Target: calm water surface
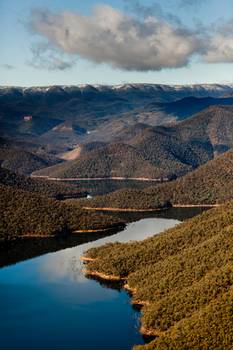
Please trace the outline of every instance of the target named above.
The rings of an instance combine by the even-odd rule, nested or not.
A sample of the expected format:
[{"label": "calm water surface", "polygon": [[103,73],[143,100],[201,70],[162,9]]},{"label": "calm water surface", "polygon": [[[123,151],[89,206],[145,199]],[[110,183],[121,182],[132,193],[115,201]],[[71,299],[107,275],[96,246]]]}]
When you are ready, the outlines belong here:
[{"label": "calm water surface", "polygon": [[144,342],[138,331],[139,323],[139,312],[133,309],[130,303],[130,298],[126,291],[108,288],[94,280],[88,279],[82,273],[83,266],[79,259],[83,252],[91,247],[101,245],[107,242],[119,241],[124,242],[132,240],[140,240],[174,226],[179,222],[179,220],[159,218],[148,218],[129,224],[125,230],[114,235],[99,240],[45,255],[6,267],[0,269],[0,344],[2,350],[70,349],[91,350],[130,350],[134,344],[140,344]]}]

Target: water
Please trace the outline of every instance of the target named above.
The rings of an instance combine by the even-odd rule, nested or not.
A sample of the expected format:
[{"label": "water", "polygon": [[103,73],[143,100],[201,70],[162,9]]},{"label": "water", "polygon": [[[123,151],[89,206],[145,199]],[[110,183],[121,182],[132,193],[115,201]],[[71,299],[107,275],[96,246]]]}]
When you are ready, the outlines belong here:
[{"label": "water", "polygon": [[79,190],[87,191],[92,197],[97,195],[101,195],[118,190],[125,188],[130,188],[142,190],[148,187],[155,186],[157,182],[153,181],[146,181],[124,180],[116,180],[110,179],[108,180],[105,179],[101,180],[93,180],[71,181],[69,182],[76,186]]},{"label": "water", "polygon": [[52,253],[45,254],[39,257],[31,259],[0,269],[0,339],[1,349],[6,350],[26,349],[24,350],[51,349],[110,350],[130,350],[134,344],[143,344],[144,340],[138,331],[140,314],[130,305],[130,298],[126,291],[108,288],[96,281],[85,277],[82,272],[83,266],[79,259],[83,252],[91,247],[101,245],[107,242],[119,241],[124,242],[132,240],[140,240],[174,226],[180,221],[166,218],[147,218],[129,224],[125,230],[114,235]]}]

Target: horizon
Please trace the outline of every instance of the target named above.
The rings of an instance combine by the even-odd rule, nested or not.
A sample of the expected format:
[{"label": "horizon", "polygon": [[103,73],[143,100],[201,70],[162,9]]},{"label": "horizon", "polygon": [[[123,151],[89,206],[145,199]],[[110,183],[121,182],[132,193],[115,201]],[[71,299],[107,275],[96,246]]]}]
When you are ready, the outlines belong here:
[{"label": "horizon", "polygon": [[73,0],[67,0],[65,5],[62,0],[22,0],[18,3],[13,0],[2,0],[0,6],[1,29],[4,34],[0,39],[2,50],[0,61],[1,86],[21,86],[28,87],[35,86],[78,85],[82,84],[93,85],[155,84],[170,85],[223,84],[232,84],[232,80],[229,76],[229,72],[233,70],[233,4],[231,0],[223,0],[220,4],[219,0],[169,0],[165,3],[161,0],[154,1],[150,0],[107,0],[103,1],[93,0],[88,0],[84,2]]},{"label": "horizon", "polygon": [[75,84],[62,84],[42,85],[32,85],[28,86],[18,85],[0,85],[0,88],[20,88],[25,89],[36,88],[40,88],[61,87],[84,87],[88,86],[97,87],[118,87],[130,85],[139,85],[144,86],[142,85],[159,86],[180,87],[188,86],[186,87],[197,86],[233,86],[233,82],[221,83],[197,83],[191,84],[193,83],[187,84],[177,84],[149,83],[141,83],[127,82],[129,83],[117,84],[91,84],[87,83],[85,84],[81,83]]}]

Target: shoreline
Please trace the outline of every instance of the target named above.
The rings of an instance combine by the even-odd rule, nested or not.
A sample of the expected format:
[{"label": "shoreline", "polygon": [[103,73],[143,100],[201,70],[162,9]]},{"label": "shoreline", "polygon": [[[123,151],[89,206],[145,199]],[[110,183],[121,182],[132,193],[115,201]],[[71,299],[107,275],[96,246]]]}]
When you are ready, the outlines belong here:
[{"label": "shoreline", "polygon": [[[119,277],[121,276],[110,275],[93,270],[83,269],[82,271],[86,276],[90,276],[104,281],[115,282],[119,282],[125,281],[125,278]],[[136,289],[129,286],[127,282],[120,288],[124,289],[130,293],[131,297],[131,305],[133,306],[137,306],[141,307],[150,305],[149,301],[138,300],[134,300],[133,298],[135,293],[136,293]],[[151,329],[147,328],[142,325],[141,326],[139,330],[139,331],[142,335],[150,337],[156,337],[160,336],[164,334],[164,332],[157,329]],[[95,260],[97,259],[89,258],[81,255],[80,260],[87,263]]]},{"label": "shoreline", "polygon": [[137,178],[131,177],[106,177],[86,178],[61,178],[51,177],[47,175],[36,175],[32,174],[29,176],[33,178],[37,178],[46,179],[52,181],[97,181],[111,180],[120,181],[133,181],[152,182],[156,182],[160,183],[167,182],[170,180],[167,178],[149,178],[141,177]]},{"label": "shoreline", "polygon": [[[71,235],[78,233],[89,233],[108,232],[117,228],[118,227],[108,227],[106,228],[95,229],[81,230],[77,230],[73,231]],[[120,226],[119,227],[120,229]]]},{"label": "shoreline", "polygon": [[115,207],[117,208],[111,207],[83,207],[82,209],[86,210],[95,211],[100,211],[119,212],[156,212],[170,209],[175,208],[216,208],[221,206],[223,204],[175,204],[170,207],[158,208],[154,209],[150,208],[146,209],[147,208],[142,209],[130,208],[123,208]]},{"label": "shoreline", "polygon": [[0,247],[7,244],[15,244],[32,239],[44,239],[42,240],[51,239],[57,239],[64,238],[64,239],[68,238],[77,237],[77,234],[101,233],[105,233],[114,232],[114,231],[124,229],[125,225],[126,224],[120,223],[119,225],[111,226],[103,228],[97,229],[92,229],[76,230],[67,235],[47,234],[33,234],[31,233],[27,234],[22,234],[18,236],[14,236],[11,240],[1,240],[0,243]]},{"label": "shoreline", "polygon": [[159,337],[165,334],[165,332],[155,329],[150,329],[143,326],[141,326],[141,329],[140,327],[139,332],[143,335],[150,337]]},{"label": "shoreline", "polygon": [[172,207],[175,208],[208,208],[219,207],[223,204],[172,204]]},{"label": "shoreline", "polygon": [[81,256],[79,260],[83,262],[92,262],[96,260],[97,259],[89,257]]},{"label": "shoreline", "polygon": [[154,212],[166,210],[170,208],[170,207],[159,208],[153,209],[149,208],[147,209],[143,209],[127,208],[123,208],[105,207],[102,208],[98,207],[83,207],[84,210],[97,211],[121,212]]},{"label": "shoreline", "polygon": [[121,282],[119,281],[124,281],[124,278],[122,278],[119,276],[112,275],[108,275],[104,273],[99,272],[94,270],[94,271],[86,269],[83,269],[82,271],[85,275],[90,276],[96,277],[103,280],[108,281],[116,281]]}]

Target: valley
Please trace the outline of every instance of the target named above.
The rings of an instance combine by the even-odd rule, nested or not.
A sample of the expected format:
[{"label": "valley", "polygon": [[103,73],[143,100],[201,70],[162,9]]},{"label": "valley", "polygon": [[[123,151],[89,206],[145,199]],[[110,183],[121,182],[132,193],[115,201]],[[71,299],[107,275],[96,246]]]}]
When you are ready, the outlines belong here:
[{"label": "valley", "polygon": [[[2,240],[9,240],[29,236],[68,235],[75,231],[104,230],[108,227],[117,226],[117,218],[112,218],[108,211],[118,212],[131,211],[153,212],[171,207],[188,206],[204,206],[209,207],[221,204],[232,198],[231,173],[233,138],[233,116],[232,85],[214,85],[168,86],[139,84],[139,85],[105,86],[59,86],[35,88],[0,88],[1,123],[0,156],[1,165],[0,176],[3,218],[1,233]],[[121,103],[121,108],[112,109],[117,103]],[[47,218],[42,225],[40,221],[42,217]],[[18,209],[19,201],[25,204]],[[13,203],[11,197],[17,198]],[[97,213],[102,210],[105,214]]]},{"label": "valley", "polygon": [[0,71],[0,347],[4,350],[233,350],[233,49],[233,0],[227,0],[88,0],[84,1],[70,0],[0,0],[1,46]]},{"label": "valley", "polygon": [[[17,300],[18,296],[9,290],[17,272],[19,283],[25,280],[25,273],[30,275],[30,283],[42,304],[47,304],[52,316],[58,308],[72,329],[77,326],[77,314],[80,313],[82,320],[87,320],[93,310],[93,324],[88,326],[78,318],[78,324],[84,335],[78,342],[93,350],[98,342],[104,350],[118,336],[113,325],[117,322],[122,324],[118,331],[126,337],[121,337],[114,348],[147,350],[170,349],[221,349],[231,350],[233,319],[231,307],[232,297],[232,279],[233,153],[233,85],[204,85],[178,86],[131,84],[118,86],[60,86],[24,88],[18,87],[0,87],[0,208],[1,212],[0,231],[0,275],[5,284],[2,295]],[[68,337],[72,346],[76,343],[68,328],[55,322],[59,335],[55,342],[57,348],[64,349],[64,337]],[[95,332],[96,323],[94,318],[101,313],[100,327],[108,327],[109,335],[100,339],[101,331]],[[26,337],[13,312],[8,325],[16,322],[21,332],[15,339],[22,345]],[[25,288],[20,289],[21,297],[27,301],[30,286],[25,282]],[[86,340],[87,328],[96,335],[95,342]],[[32,326],[38,325],[38,319],[35,312],[32,316]],[[1,328],[10,333],[0,316]],[[65,299],[58,297],[56,286]],[[132,335],[128,342],[125,331]],[[70,289],[68,295],[63,280]],[[33,308],[36,301],[30,295]],[[15,340],[9,341],[14,349]],[[8,302],[6,309],[12,308]],[[15,310],[20,311],[19,303]],[[133,309],[131,303],[138,309]]]}]

